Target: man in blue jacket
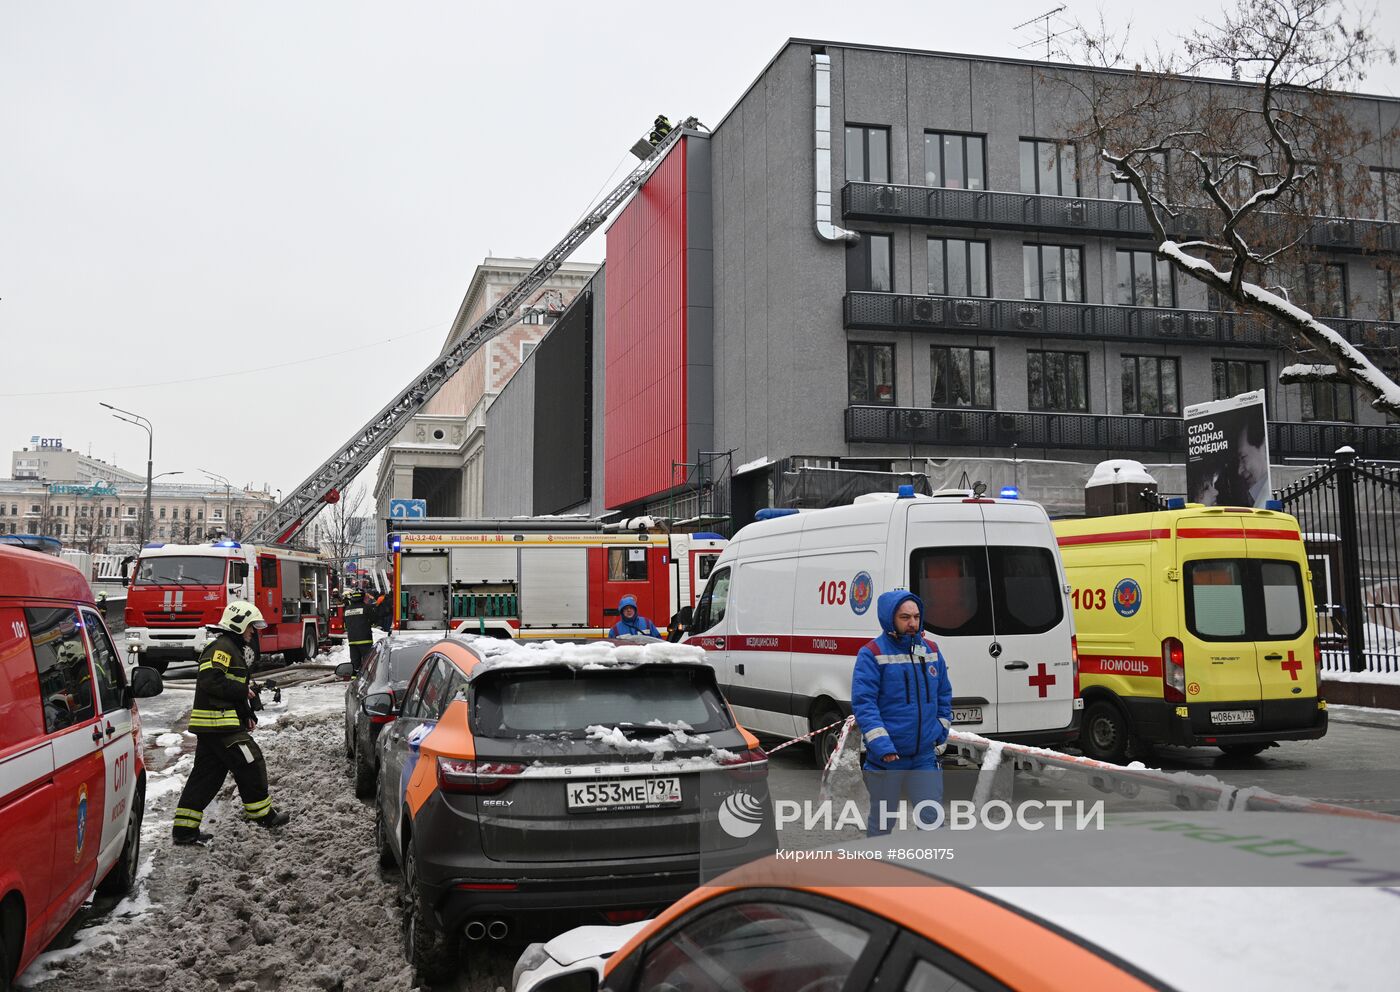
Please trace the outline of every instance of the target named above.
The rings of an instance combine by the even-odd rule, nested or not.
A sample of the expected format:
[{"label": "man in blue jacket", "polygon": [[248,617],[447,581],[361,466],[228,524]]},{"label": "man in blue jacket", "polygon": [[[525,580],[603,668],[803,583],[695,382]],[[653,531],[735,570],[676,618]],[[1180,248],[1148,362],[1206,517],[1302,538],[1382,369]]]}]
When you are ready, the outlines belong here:
[{"label": "man in blue jacket", "polygon": [[852,679],[851,704],[867,750],[863,773],[872,803],[867,828],[868,836],[886,835],[897,821],[901,796],[908,799],[912,809],[910,822],[930,828],[943,820],[940,810],[925,803],[941,803],[943,791],[938,757],[944,751],[951,725],[952,693],[946,664],[935,644],[922,637],[922,600],[906,590],[893,590],[880,595],[876,610],[883,634],[863,646],[857,656]]},{"label": "man in blue jacket", "polygon": [[649,619],[639,615],[635,597],[631,595],[625,595],[619,600],[618,609],[620,620],[610,629],[609,636],[614,637],[640,634],[660,639],[663,635]]}]

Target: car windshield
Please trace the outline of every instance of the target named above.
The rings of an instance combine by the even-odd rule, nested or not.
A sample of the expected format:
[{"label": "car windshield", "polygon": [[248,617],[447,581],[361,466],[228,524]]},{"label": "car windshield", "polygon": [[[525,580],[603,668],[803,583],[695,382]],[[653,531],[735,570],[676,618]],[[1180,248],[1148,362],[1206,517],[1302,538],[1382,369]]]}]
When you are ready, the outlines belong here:
[{"label": "car windshield", "polygon": [[222,557],[202,556],[160,556],[141,559],[134,582],[138,585],[217,585],[223,583],[227,559]]},{"label": "car windshield", "polygon": [[504,672],[478,681],[473,719],[475,732],[485,737],[504,738],[561,733],[575,737],[583,737],[590,726],[620,727],[628,733],[664,732],[667,727],[681,727],[697,733],[711,733],[733,728],[729,713],[707,670],[676,667],[611,671],[553,670]]}]

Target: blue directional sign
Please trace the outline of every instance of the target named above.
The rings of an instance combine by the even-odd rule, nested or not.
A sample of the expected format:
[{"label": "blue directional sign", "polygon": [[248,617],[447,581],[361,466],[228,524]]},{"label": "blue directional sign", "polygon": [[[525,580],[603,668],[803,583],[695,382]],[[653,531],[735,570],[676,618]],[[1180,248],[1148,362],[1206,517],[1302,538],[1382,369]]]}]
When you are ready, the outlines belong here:
[{"label": "blue directional sign", "polygon": [[420,499],[391,499],[389,505],[389,516],[393,519],[421,519],[428,517],[426,500]]}]

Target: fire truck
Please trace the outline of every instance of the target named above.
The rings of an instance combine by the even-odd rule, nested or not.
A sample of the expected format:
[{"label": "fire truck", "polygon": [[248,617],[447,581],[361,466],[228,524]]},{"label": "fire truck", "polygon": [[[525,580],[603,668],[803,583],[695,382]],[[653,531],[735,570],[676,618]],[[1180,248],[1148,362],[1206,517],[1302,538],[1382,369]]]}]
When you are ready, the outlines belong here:
[{"label": "fire truck", "polygon": [[291,662],[313,657],[320,641],[328,635],[331,611],[329,566],[316,551],[281,545],[267,546],[221,540],[199,545],[147,544],[141,551],[130,576],[125,611],[127,649],[143,663],[163,672],[171,661],[195,660],[212,637],[205,625],[217,623],[228,601],[242,599],[256,604],[268,625],[256,635],[250,658],[280,653]]},{"label": "fire truck", "polygon": [[449,629],[511,639],[602,638],[618,620],[617,603],[626,594],[635,597],[639,612],[663,627],[685,607],[692,607],[727,540],[715,533],[669,534],[646,517],[630,526],[587,520],[533,519],[392,521],[388,539],[392,568],[394,627],[401,629]]}]

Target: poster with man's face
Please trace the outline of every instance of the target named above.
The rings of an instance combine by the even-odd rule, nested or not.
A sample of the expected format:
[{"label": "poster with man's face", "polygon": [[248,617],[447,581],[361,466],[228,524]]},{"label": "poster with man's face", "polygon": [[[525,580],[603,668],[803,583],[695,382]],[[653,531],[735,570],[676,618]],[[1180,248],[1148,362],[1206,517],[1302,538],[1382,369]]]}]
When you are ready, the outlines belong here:
[{"label": "poster with man's face", "polygon": [[1264,393],[1260,390],[1221,400],[1189,406],[1184,412],[1187,447],[1186,473],[1188,502],[1210,506],[1263,507],[1272,496],[1270,481],[1266,415]]}]

